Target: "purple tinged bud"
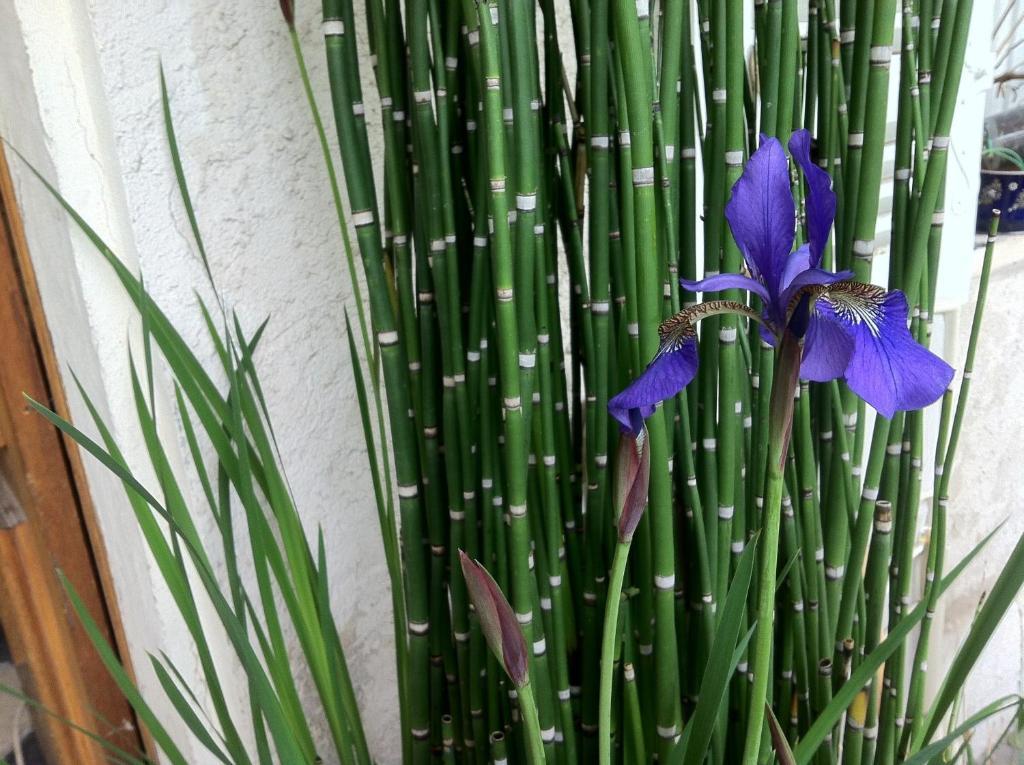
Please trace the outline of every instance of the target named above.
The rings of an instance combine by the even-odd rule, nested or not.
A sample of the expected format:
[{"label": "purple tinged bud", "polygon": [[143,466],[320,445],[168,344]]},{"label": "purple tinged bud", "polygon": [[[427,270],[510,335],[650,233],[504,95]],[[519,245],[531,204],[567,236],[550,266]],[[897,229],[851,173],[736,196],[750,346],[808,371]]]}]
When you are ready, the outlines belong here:
[{"label": "purple tinged bud", "polygon": [[507,674],[517,687],[523,687],[528,681],[528,654],[525,639],[514,612],[497,584],[484,567],[460,550],[460,560],[470,599],[480,621],[482,631],[491,650],[502,664]]},{"label": "purple tinged bud", "polygon": [[618,535],[620,543],[630,541],[647,505],[650,470],[650,452],[647,429],[643,428],[638,434],[628,431],[621,431],[616,463],[615,506],[619,512]]},{"label": "purple tinged bud", "polygon": [[294,0],[279,0],[281,11],[287,24],[290,28],[294,28]]}]

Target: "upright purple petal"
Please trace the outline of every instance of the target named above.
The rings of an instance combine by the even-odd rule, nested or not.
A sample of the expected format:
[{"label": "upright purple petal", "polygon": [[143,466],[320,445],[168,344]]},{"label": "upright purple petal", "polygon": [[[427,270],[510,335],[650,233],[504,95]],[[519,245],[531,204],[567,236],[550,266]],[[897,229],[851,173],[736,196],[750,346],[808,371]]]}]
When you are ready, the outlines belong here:
[{"label": "upright purple petal", "polygon": [[815,310],[823,313],[830,310],[836,321],[842,324],[853,341],[853,351],[844,376],[850,388],[885,417],[890,418],[897,411],[920,409],[942,396],[953,376],[953,370],[948,364],[915,341],[907,327],[907,303],[902,291],[887,292],[873,285],[845,281],[832,285],[815,306]]},{"label": "upright purple petal", "polygon": [[715,292],[730,289],[739,289],[751,292],[757,295],[767,302],[770,298],[767,289],[759,282],[741,274],[725,273],[710,276],[702,280],[696,281],[685,279],[680,279],[680,284],[687,290],[693,292]]},{"label": "upright purple petal", "polygon": [[802,273],[812,268],[809,245],[805,243],[792,253],[787,259],[780,282],[780,293],[785,292],[789,285]]},{"label": "upright purple petal", "polygon": [[696,336],[692,335],[677,348],[659,352],[641,375],[634,380],[622,391],[610,399],[608,405],[609,412],[620,424],[622,428],[638,433],[643,420],[652,414],[656,405],[680,392],[695,376],[698,364]]},{"label": "upright purple petal", "polygon": [[740,178],[733,187],[731,197],[725,208],[725,214],[735,239],[754,278],[762,281],[772,295],[777,294],[783,272],[793,244],[795,220],[794,205],[790,189],[788,164],[785,152],[777,139],[763,137],[761,146],[750,158]]},{"label": "upright purple petal", "polygon": [[807,184],[807,193],[805,199],[805,211],[810,254],[810,267],[819,267],[835,216],[836,206],[836,198],[832,188],[831,178],[826,171],[813,163],[810,156],[811,136],[807,130],[801,129],[793,133],[789,142],[790,152],[801,168]]}]

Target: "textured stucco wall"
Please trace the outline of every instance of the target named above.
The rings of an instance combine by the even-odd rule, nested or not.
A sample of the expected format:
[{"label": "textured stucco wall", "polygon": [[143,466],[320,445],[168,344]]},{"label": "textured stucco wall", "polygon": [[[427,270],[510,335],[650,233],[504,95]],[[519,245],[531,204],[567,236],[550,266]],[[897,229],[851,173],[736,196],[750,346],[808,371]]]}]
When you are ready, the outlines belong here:
[{"label": "textured stucco wall", "polygon": [[[334,604],[373,750],[383,763],[398,760],[389,598],[343,333],[342,309],[350,297],[324,171],[276,2],[69,0],[0,0],[0,133],[24,150],[86,215],[132,267],[141,267],[151,294],[213,369],[215,363],[192,290],[204,291],[202,273],[176,190],[164,138],[157,82],[158,58],[166,69],[181,150],[215,277],[225,296],[249,328],[272,315],[258,360],[289,477],[308,529],[324,528],[335,583]],[[136,467],[144,465],[127,379],[127,341],[138,343],[138,320],[106,266],[17,162],[16,180],[57,355],[83,378]],[[951,560],[996,518],[1012,514],[1023,498],[997,479],[1021,473],[1021,458],[1001,446],[1024,425],[1008,406],[1020,369],[1000,347],[1019,342],[1024,322],[1012,298],[1024,288],[1024,258],[1017,258],[994,277],[988,338],[982,344],[968,429],[951,512]],[[124,620],[144,689],[161,696],[145,660],[146,651],[165,650],[198,682],[194,656],[143,546],[117,483],[92,462],[88,474],[108,546]],[[984,34],[973,44],[953,144],[956,150],[946,236],[969,252],[969,205],[975,181],[970,170],[979,95],[987,69]],[[1024,523],[1015,519],[980,565],[967,574],[936,623],[943,625],[947,656]],[[1021,617],[1019,604],[971,681],[970,706],[978,705],[1004,686],[1016,689],[1021,677]],[[299,24],[316,93],[327,109],[327,87],[315,10],[300,3]],[[379,131],[369,67],[364,67],[364,92],[372,147],[379,158]],[[962,294],[969,270],[963,266],[950,281],[951,292]],[[80,401],[73,396],[72,411],[81,424],[87,419]],[[161,428],[175,434],[177,426],[165,410]],[[240,681],[228,690],[241,703],[245,690]],[[180,434],[174,459],[184,465]],[[965,476],[993,476],[985,486]]]}]

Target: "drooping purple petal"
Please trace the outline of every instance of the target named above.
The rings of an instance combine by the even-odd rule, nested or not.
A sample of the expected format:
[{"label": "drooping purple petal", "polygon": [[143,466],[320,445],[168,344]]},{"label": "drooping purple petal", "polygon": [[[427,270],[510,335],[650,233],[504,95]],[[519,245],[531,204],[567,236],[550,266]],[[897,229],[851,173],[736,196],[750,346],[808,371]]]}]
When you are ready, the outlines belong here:
[{"label": "drooping purple petal", "polygon": [[762,281],[770,294],[777,294],[785,264],[792,248],[795,222],[795,211],[790,189],[788,164],[785,152],[777,139],[762,137],[761,146],[750,158],[740,178],[733,187],[731,197],[725,208],[725,214],[735,239],[754,278]]},{"label": "drooping purple petal", "polygon": [[810,266],[815,267],[820,265],[835,215],[836,207],[836,198],[832,188],[831,178],[825,170],[814,164],[810,157],[811,135],[806,129],[800,129],[793,133],[788,144],[791,154],[800,166],[807,184],[807,194],[805,198],[805,211],[809,244]]},{"label": "drooping purple petal", "polygon": [[676,349],[659,352],[641,375],[634,380],[622,391],[608,401],[609,412],[623,428],[639,434],[643,419],[652,414],[656,405],[680,392],[695,376],[698,364],[696,336],[692,335]]},{"label": "drooping purple petal", "polygon": [[850,388],[885,417],[890,418],[897,411],[920,409],[942,396],[953,376],[953,370],[948,364],[915,341],[907,327],[907,303],[904,294],[898,290],[887,293],[879,287],[850,281],[833,284],[815,306],[815,311],[824,312],[826,302],[836,320],[853,340],[853,351],[844,376]]},{"label": "drooping purple petal", "polygon": [[854,352],[854,341],[843,323],[839,321],[831,303],[825,300],[820,300],[810,309],[804,343],[800,372],[802,378],[819,382],[825,382],[844,376]]},{"label": "drooping purple petal", "polygon": [[767,302],[770,298],[767,290],[761,283],[749,277],[739,274],[725,273],[711,276],[699,281],[681,279],[680,284],[687,290],[693,292],[715,292],[730,289],[739,289],[752,292]]}]

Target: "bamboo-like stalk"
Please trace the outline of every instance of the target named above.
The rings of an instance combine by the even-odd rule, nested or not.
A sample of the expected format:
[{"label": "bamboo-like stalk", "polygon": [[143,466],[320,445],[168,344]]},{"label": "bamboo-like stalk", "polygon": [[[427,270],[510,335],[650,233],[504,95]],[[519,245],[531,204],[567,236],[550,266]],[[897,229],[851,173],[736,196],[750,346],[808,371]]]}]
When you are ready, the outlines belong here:
[{"label": "bamboo-like stalk", "polygon": [[402,527],[402,540],[409,627],[407,672],[410,734],[420,744],[414,748],[425,759],[429,718],[427,688],[429,615],[427,606],[425,562],[421,543],[422,507],[419,498],[419,477],[417,439],[405,412],[409,409],[406,360],[387,289],[383,267],[377,253],[381,241],[373,179],[364,172],[369,164],[361,159],[368,154],[355,123],[353,104],[358,103],[348,92],[346,69],[342,40],[344,27],[341,4],[335,0],[325,0],[323,17],[339,25],[325,28],[325,43],[332,86],[332,103],[346,170],[347,189],[370,294],[370,313],[382,361],[394,449]]},{"label": "bamboo-like stalk", "polygon": [[[825,267],[852,266],[859,280],[870,279],[886,141],[888,73],[896,11],[902,13],[901,74],[889,283],[904,289],[917,313],[911,330],[926,342],[936,294],[945,145],[963,52],[970,0],[843,2],[812,0],[804,41],[795,0],[755,2],[755,57],[744,58],[744,5],[736,0],[659,4],[621,0],[570,0],[578,78],[571,82],[563,65],[556,2],[368,0],[366,16],[386,139],[381,216],[378,212],[365,123],[358,108],[358,63],[352,4],[338,0],[327,17],[332,94],[346,179],[368,286],[372,327],[387,310],[405,360],[383,346],[379,351],[400,489],[403,552],[418,551],[421,576],[405,595],[410,627],[402,701],[417,736],[407,735],[405,759],[422,758],[428,741],[445,762],[544,756],[558,762],[668,757],[704,691],[701,685],[742,550],[758,530],[766,541],[744,619],[754,638],[739,649],[709,750],[712,762],[755,761],[769,749],[761,711],[766,701],[800,738],[840,701],[844,704],[815,762],[887,762],[909,753],[919,715],[919,680],[899,650],[885,663],[881,702],[869,682],[861,695],[847,695],[845,684],[909,612],[924,417],[916,412],[865,425],[866,407],[841,383],[797,385],[794,348],[773,349],[745,319],[717,316],[701,326],[699,379],[650,417],[651,512],[641,520],[628,566],[612,533],[609,396],[637,376],[659,347],[658,323],[696,298],[680,291],[676,276],[697,277],[697,236],[702,233],[704,274],[741,271],[743,258],[724,221],[724,205],[760,132],[786,139],[795,125],[816,129],[816,160],[832,174],[838,203],[835,235],[824,252]],[[469,613],[464,584],[450,573],[458,546],[483,559],[510,595],[533,656],[530,700],[508,691]],[[779,542],[789,567],[784,598],[775,598]],[[564,251],[570,283],[569,303],[560,301],[558,261]],[[424,651],[411,633],[421,613],[432,622]],[[423,486],[412,513],[407,479]],[[606,628],[601,650],[601,613],[622,615]],[[695,187],[698,150],[706,185]],[[403,589],[412,583],[409,561],[403,561]],[[394,385],[406,385],[405,399],[391,399]],[[431,547],[410,544],[408,528]],[[929,570],[942,570],[937,547]]]},{"label": "bamboo-like stalk", "polygon": [[[651,87],[642,67],[637,64],[643,57],[643,42],[636,16],[636,5],[625,0],[615,0],[613,15],[618,49],[624,62],[632,62],[628,69],[624,65],[632,152],[634,213],[637,233],[637,283],[640,348],[642,358],[652,358],[659,344],[657,327],[660,323],[661,269],[658,259],[655,220],[653,137],[649,117],[651,106]],[[651,466],[650,513],[654,536],[653,567],[655,590],[655,636],[654,653],[656,696],[656,727],[659,741],[656,749],[663,758],[679,733],[680,711],[675,619],[674,614],[675,550],[669,474],[666,468],[668,462],[666,424],[662,415],[657,412],[648,421]]]},{"label": "bamboo-like stalk", "polygon": [[[932,512],[932,537],[926,574],[926,584],[923,598],[929,615],[934,613],[937,605],[938,589],[935,582],[942,579],[947,508],[949,501],[949,487],[956,453],[962,431],[984,311],[1001,211],[995,208],[989,227],[976,300],[960,389],[953,415],[947,444],[939,443],[936,450]],[[924,684],[927,673],[927,659],[930,637],[931,618],[923,623],[912,665],[915,669],[909,694],[907,713],[907,747],[914,738],[919,738],[924,721],[922,717]],[[945,428],[940,427],[940,439],[945,435]]]}]

